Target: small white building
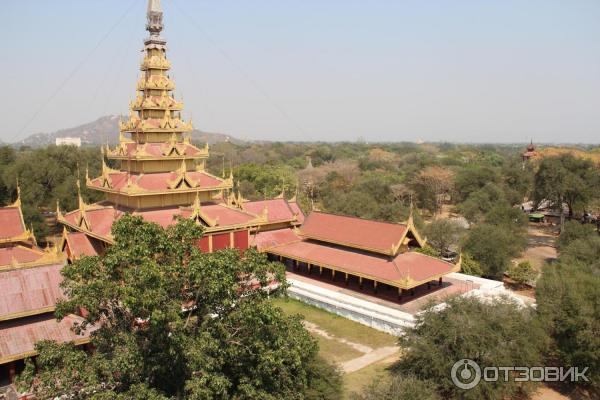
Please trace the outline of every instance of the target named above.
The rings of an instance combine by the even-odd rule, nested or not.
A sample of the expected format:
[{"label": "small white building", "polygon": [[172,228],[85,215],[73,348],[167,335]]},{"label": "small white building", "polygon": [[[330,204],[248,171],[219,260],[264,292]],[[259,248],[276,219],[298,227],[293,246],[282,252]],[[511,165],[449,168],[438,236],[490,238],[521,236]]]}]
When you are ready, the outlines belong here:
[{"label": "small white building", "polygon": [[55,139],[55,142],[56,146],[72,146],[81,147],[81,138],[79,137],[60,137]]}]

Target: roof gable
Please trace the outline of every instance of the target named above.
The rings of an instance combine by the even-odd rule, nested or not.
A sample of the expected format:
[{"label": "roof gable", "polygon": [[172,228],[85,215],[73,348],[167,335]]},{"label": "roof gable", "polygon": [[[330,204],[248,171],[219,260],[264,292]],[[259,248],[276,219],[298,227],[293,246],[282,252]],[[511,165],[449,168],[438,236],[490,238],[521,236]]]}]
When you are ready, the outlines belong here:
[{"label": "roof gable", "polygon": [[25,240],[30,236],[26,229],[20,207],[15,206],[6,207],[0,208],[0,221],[2,222],[0,225],[0,242],[7,242]]}]

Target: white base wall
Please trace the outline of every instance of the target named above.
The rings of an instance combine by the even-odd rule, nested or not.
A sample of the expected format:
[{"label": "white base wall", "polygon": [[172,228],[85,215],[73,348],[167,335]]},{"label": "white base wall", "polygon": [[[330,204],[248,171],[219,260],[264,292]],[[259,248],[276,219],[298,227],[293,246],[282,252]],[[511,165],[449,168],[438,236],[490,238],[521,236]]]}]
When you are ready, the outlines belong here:
[{"label": "white base wall", "polygon": [[[290,297],[325,310],[332,313],[384,332],[397,336],[401,335],[404,328],[415,326],[415,317],[411,314],[400,310],[348,295],[306,282],[288,278],[289,287],[287,292]],[[476,296],[483,301],[489,301],[498,296],[507,296],[513,299],[522,306],[535,306],[534,300],[523,296],[517,295],[505,289],[502,282],[472,276],[459,273],[450,273],[448,277],[457,280],[470,282],[479,285],[479,289],[474,289],[464,294],[464,296]],[[443,308],[446,303],[440,303],[437,307]]]}]

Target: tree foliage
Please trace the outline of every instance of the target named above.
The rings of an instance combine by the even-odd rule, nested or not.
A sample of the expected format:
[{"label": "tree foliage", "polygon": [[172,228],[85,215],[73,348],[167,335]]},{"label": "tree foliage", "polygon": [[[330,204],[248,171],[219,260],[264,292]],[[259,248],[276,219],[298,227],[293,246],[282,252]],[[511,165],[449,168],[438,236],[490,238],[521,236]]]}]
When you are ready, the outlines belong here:
[{"label": "tree foliage", "polygon": [[598,197],[597,186],[600,181],[600,173],[598,167],[594,165],[592,161],[585,159],[577,158],[570,154],[558,155],[560,156],[547,157],[543,159],[535,176],[535,182],[534,197],[537,202],[548,200],[557,208],[562,209],[563,203],[566,203],[569,209],[569,214],[572,215],[574,211],[583,211],[594,197]]},{"label": "tree foliage", "polygon": [[521,309],[513,302],[505,298],[499,298],[492,302],[483,303],[476,298],[455,297],[448,300],[446,307],[440,310],[433,307],[418,315],[415,327],[407,329],[405,335],[400,338],[400,344],[407,350],[395,367],[395,374],[426,380],[443,399],[481,399],[498,400],[517,397],[531,392],[533,386],[529,383],[521,384],[513,381],[505,382],[486,382],[482,380],[477,386],[467,391],[458,388],[452,383],[450,373],[453,365],[458,361],[466,358],[475,361],[482,369],[487,366],[522,365],[540,365],[540,348],[544,342],[544,337],[540,328],[536,325],[531,309]]},{"label": "tree foliage", "polygon": [[[319,393],[336,390],[334,378],[324,382],[310,372],[315,365],[327,372],[330,367],[315,359],[318,346],[303,327],[298,317],[289,317],[269,301],[269,284],[275,279],[285,288],[285,276],[281,264],[269,262],[264,255],[250,249],[241,256],[237,250],[227,250],[209,254],[202,254],[195,245],[203,230],[191,220],[182,220],[164,230],[156,224],[144,222],[140,217],[126,216],[113,225],[114,245],[101,257],[86,257],[63,269],[64,280],[62,286],[68,299],[58,304],[56,313],[59,318],[80,309],[86,310],[84,322],[78,330],[95,324],[99,328],[93,335],[94,352],[89,354],[73,349],[70,345],[40,344],[38,363],[41,379],[31,380],[32,364],[28,365],[21,385],[28,386],[41,399],[63,394],[84,398],[125,398],[137,388],[143,388],[151,398],[226,399],[300,399],[310,389]],[[82,395],[94,391],[102,392],[102,397]]]},{"label": "tree foliage", "polygon": [[458,244],[464,231],[464,229],[454,220],[443,218],[437,218],[429,224],[425,226],[424,232],[427,238],[428,244],[438,251],[438,255],[443,255],[449,248]]},{"label": "tree foliage", "polygon": [[513,280],[520,285],[524,285],[533,282],[536,278],[538,274],[537,273],[529,261],[525,261],[515,264],[511,264],[507,271],[508,276]]},{"label": "tree foliage", "polygon": [[600,252],[597,252],[596,266],[572,260],[566,262],[562,261],[545,267],[536,287],[536,295],[539,318],[552,340],[552,344],[548,356],[551,362],[557,363],[557,358],[561,364],[566,366],[589,367],[587,375],[590,382],[577,382],[578,385],[593,386],[596,391],[600,392],[600,310],[600,265],[597,260],[600,260]]},{"label": "tree foliage", "polygon": [[435,384],[429,381],[421,380],[412,376],[397,375],[389,379],[382,379],[375,381],[364,388],[360,394],[353,394],[353,400],[441,400],[442,398],[435,390]]}]

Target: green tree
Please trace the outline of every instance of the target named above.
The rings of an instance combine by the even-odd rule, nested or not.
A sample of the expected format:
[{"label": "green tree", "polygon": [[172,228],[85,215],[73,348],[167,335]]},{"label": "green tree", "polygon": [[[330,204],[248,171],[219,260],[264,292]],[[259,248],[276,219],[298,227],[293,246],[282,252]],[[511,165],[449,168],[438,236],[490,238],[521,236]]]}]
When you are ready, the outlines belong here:
[{"label": "green tree", "polygon": [[490,166],[474,164],[476,165],[470,165],[459,170],[456,176],[455,183],[456,190],[460,199],[464,200],[468,198],[470,194],[482,188],[490,183],[499,183],[500,174],[497,169]]},{"label": "green tree", "polygon": [[[549,201],[557,208],[562,210],[562,205],[567,204],[569,211],[569,215],[572,216],[575,210],[579,211],[583,211],[593,198],[598,197],[598,193],[595,189],[600,181],[600,177],[598,167],[594,165],[592,161],[583,159],[577,158],[569,154],[564,155],[549,157],[543,159],[535,176],[535,180],[534,199],[538,202],[545,200]],[[561,212],[561,228],[564,223],[564,218]]]},{"label": "green tree", "polygon": [[485,276],[500,280],[509,263],[511,258],[519,254],[526,247],[526,242],[523,237],[519,237],[507,227],[500,225],[500,226],[484,223],[471,229],[462,248],[471,255],[473,259],[480,263]]},{"label": "green tree", "polygon": [[539,319],[552,340],[551,350],[548,355],[549,360],[556,364],[558,359],[562,366],[588,367],[587,377],[589,382],[578,382],[577,385],[592,386],[596,391],[596,396],[600,390],[600,266],[597,259],[596,267],[577,261],[569,260],[546,266],[536,286],[536,296]]},{"label": "green tree", "polygon": [[482,369],[488,366],[523,365],[540,365],[540,347],[545,343],[542,331],[535,322],[532,311],[528,309],[521,309],[507,298],[498,298],[493,302],[481,302],[475,298],[454,297],[448,300],[446,307],[441,310],[431,307],[418,315],[415,327],[407,329],[399,342],[406,352],[394,368],[396,375],[426,378],[439,395],[445,399],[478,399],[498,400],[526,395],[532,391],[534,383],[502,382],[487,382],[483,380],[475,387],[467,391],[460,389],[453,384],[450,372],[456,362],[466,358],[475,361]]},{"label": "green tree", "polygon": [[398,375],[400,376],[395,376],[390,379],[381,379],[374,382],[364,388],[360,394],[353,394],[353,400],[441,400],[442,398],[435,390],[435,384],[429,381],[421,380],[415,377]]},{"label": "green tree", "polygon": [[437,218],[429,224],[425,226],[424,232],[427,238],[428,244],[438,251],[438,255],[443,255],[452,246],[456,246],[459,242],[461,236],[464,232],[464,230],[456,221],[443,218]]},{"label": "green tree", "polygon": [[483,271],[481,267],[480,263],[473,259],[473,257],[468,253],[463,253],[461,260],[461,273],[467,274],[469,275],[481,277],[483,275]]},{"label": "green tree", "polygon": [[517,264],[511,264],[507,271],[508,276],[518,284],[523,285],[530,283],[535,280],[538,274],[534,269],[529,261],[524,261]]},{"label": "green tree", "polygon": [[[43,399],[61,395],[76,396],[98,390],[104,398],[126,398],[135,388],[144,387],[150,398],[227,399],[280,398],[301,399],[309,389],[331,389],[329,384],[318,379],[310,371],[316,362],[317,345],[302,325],[299,317],[289,317],[269,301],[270,283],[275,279],[283,290],[286,285],[282,264],[269,262],[264,254],[249,249],[242,255],[234,249],[208,254],[201,253],[196,245],[203,229],[190,220],[182,220],[166,229],[133,216],[125,216],[114,225],[112,231],[115,242],[102,257],[85,257],[63,269],[63,289],[68,299],[58,304],[56,312],[58,319],[81,308],[86,310],[85,321],[77,330],[96,323],[98,327],[92,339],[95,350],[92,354],[73,349],[71,345],[40,344],[37,364],[40,379],[32,380],[34,366],[29,362],[21,384]],[[320,368],[326,369],[328,365],[320,363]]]},{"label": "green tree", "polygon": [[577,221],[566,221],[564,227],[560,233],[556,243],[559,250],[563,250],[570,244],[575,241],[579,239],[584,239],[599,235],[598,233],[593,225],[589,224],[583,224]]}]

